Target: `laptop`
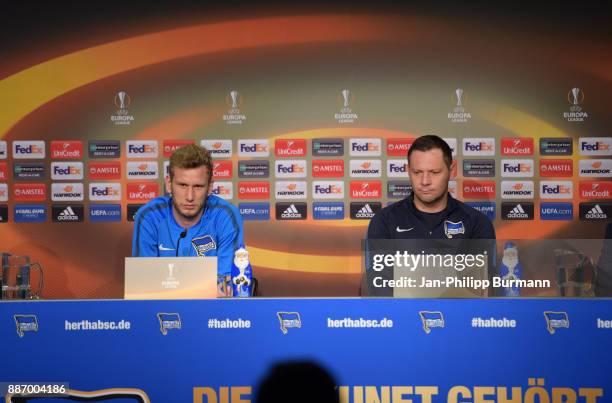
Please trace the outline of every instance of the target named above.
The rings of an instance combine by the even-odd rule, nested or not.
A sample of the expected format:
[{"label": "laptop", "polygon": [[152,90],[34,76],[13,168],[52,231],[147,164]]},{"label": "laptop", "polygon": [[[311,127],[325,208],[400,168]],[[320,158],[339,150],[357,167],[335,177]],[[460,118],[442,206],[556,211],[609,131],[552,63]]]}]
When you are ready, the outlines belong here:
[{"label": "laptop", "polygon": [[217,257],[126,257],[125,264],[124,299],[130,300],[167,299],[211,299],[217,297]]}]

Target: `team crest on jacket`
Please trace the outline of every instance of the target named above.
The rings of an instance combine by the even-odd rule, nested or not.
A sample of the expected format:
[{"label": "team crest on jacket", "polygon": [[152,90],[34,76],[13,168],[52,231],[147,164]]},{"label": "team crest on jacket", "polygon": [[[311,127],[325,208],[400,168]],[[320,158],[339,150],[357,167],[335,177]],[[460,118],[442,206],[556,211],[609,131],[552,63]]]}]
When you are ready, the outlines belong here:
[{"label": "team crest on jacket", "polygon": [[465,234],[465,232],[464,225],[462,221],[457,222],[457,223],[446,220],[445,220],[444,224],[445,232],[447,238],[452,238],[454,234],[455,235],[461,234]]},{"label": "team crest on jacket", "polygon": [[208,235],[204,235],[204,236],[196,238],[192,238],[192,244],[196,251],[199,256],[203,256],[208,250],[216,249],[216,245],[212,236]]}]

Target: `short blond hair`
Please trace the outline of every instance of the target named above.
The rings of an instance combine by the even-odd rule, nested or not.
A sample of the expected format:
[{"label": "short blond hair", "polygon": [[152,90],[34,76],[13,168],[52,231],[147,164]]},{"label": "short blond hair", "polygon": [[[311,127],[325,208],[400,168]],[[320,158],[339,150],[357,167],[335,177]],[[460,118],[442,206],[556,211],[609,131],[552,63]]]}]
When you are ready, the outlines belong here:
[{"label": "short blond hair", "polygon": [[173,181],[174,172],[173,168],[189,169],[204,166],[208,168],[209,175],[208,182],[210,183],[213,173],[212,159],[210,153],[206,148],[193,144],[189,144],[174,151],[170,158],[169,171],[170,180]]}]

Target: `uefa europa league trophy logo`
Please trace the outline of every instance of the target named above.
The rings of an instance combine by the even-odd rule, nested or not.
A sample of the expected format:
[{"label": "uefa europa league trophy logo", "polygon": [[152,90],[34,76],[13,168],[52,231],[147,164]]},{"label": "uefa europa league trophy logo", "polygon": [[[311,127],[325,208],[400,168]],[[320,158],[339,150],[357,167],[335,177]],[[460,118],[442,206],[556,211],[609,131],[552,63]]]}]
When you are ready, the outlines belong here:
[{"label": "uefa europa league trophy logo", "polygon": [[455,91],[456,103],[455,109],[454,107],[455,112],[463,112],[464,110],[463,104],[464,102],[464,93],[463,89],[459,88],[458,87]]},{"label": "uefa europa league trophy logo", "polygon": [[349,112],[350,110],[350,100],[351,94],[350,90],[346,89],[341,90],[341,94],[343,98],[343,105],[342,112]]},{"label": "uefa europa league trophy logo", "polygon": [[583,102],[584,98],[584,94],[580,89],[580,88],[575,87],[570,90],[570,91],[568,95],[568,100],[571,104],[570,109],[570,111],[575,112],[580,112],[583,108],[580,106]]},{"label": "uefa europa league trophy logo", "polygon": [[119,91],[115,96],[115,105],[122,111],[128,108],[131,100],[130,99],[129,95],[124,91]]},{"label": "uefa europa league trophy logo", "polygon": [[237,111],[238,107],[238,103],[239,97],[238,91],[234,90],[233,90],[228,94],[230,95],[231,105],[231,109]]}]

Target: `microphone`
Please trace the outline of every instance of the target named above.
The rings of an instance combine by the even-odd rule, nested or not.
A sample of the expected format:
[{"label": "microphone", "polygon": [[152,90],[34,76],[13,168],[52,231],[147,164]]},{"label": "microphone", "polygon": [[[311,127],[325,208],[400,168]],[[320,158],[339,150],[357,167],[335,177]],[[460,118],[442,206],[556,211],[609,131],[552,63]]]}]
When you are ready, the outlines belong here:
[{"label": "microphone", "polygon": [[179,239],[177,240],[176,251],[176,257],[178,257],[179,251],[179,246],[182,239],[185,238],[187,231],[187,229],[184,229],[179,236]]}]

